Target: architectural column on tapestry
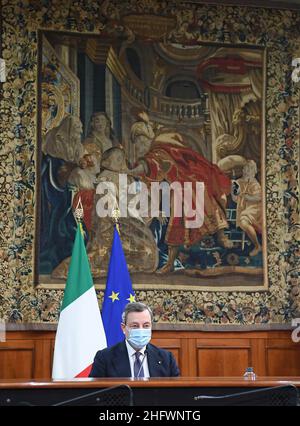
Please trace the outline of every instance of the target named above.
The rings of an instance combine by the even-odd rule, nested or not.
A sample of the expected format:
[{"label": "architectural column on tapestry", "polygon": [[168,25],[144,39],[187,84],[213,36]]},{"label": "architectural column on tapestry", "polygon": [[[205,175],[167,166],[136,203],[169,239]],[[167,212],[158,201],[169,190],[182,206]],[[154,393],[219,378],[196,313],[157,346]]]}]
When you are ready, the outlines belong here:
[{"label": "architectural column on tapestry", "polygon": [[80,111],[80,81],[74,70],[69,67],[69,62],[75,64],[75,60],[69,59],[74,56],[69,47],[56,43],[54,49],[45,36],[43,39],[42,66],[41,79],[42,123],[42,132],[44,137],[51,129],[59,126],[64,117],[70,114],[79,117]]}]

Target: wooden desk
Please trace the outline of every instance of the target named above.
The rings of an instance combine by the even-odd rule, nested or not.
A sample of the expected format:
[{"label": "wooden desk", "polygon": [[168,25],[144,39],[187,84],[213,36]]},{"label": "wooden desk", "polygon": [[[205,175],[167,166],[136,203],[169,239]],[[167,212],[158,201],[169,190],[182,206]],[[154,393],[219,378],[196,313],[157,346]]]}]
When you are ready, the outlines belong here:
[{"label": "wooden desk", "polygon": [[[114,378],[116,379],[78,379],[63,381],[50,381],[36,380],[32,381],[6,380],[0,380],[0,405],[14,405],[21,401],[25,401],[33,405],[51,405],[69,399],[84,395],[90,392],[122,384],[126,384],[132,387],[135,405],[160,406],[185,406],[200,405],[193,398],[198,395],[222,395],[254,389],[267,387],[282,386],[288,384],[293,384],[300,389],[300,377],[260,377],[255,380],[246,380],[240,377],[195,378],[187,377],[181,377],[177,378],[154,378],[139,380]],[[11,400],[11,404],[7,404],[7,399]]]}]

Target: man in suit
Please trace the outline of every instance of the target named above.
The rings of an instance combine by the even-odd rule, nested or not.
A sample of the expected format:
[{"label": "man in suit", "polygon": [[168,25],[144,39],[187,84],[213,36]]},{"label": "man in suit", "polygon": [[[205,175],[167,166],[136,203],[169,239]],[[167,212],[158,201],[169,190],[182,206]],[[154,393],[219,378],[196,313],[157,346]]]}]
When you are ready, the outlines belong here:
[{"label": "man in suit", "polygon": [[123,313],[121,327],[124,333],[125,340],[113,346],[97,352],[94,361],[89,377],[130,377],[134,378],[145,377],[170,377],[179,376],[179,370],[174,357],[171,352],[159,348],[149,343],[151,338],[152,318],[152,313],[150,308],[145,304],[137,302],[127,304]]}]

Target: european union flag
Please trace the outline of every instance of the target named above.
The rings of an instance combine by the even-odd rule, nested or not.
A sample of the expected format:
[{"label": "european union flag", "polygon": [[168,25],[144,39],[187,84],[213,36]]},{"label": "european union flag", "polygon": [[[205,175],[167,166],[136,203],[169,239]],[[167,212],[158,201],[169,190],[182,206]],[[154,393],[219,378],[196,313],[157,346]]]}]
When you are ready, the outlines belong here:
[{"label": "european union flag", "polygon": [[120,236],[115,226],[110,259],[106,286],[102,309],[102,318],[107,340],[107,347],[111,346],[125,339],[120,325],[122,313],[127,303],[135,301],[135,297],[122,246]]}]

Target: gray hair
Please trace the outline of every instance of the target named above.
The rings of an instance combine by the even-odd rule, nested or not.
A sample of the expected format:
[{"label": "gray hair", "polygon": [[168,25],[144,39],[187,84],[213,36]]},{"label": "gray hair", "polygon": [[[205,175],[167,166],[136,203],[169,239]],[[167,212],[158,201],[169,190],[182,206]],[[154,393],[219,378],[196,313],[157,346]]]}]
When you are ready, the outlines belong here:
[{"label": "gray hair", "polygon": [[153,319],[153,315],[151,309],[146,304],[139,302],[132,302],[134,303],[129,303],[126,305],[124,310],[122,314],[122,321],[125,325],[126,323],[129,312],[144,312],[146,309],[149,313],[151,318],[151,322]]}]

